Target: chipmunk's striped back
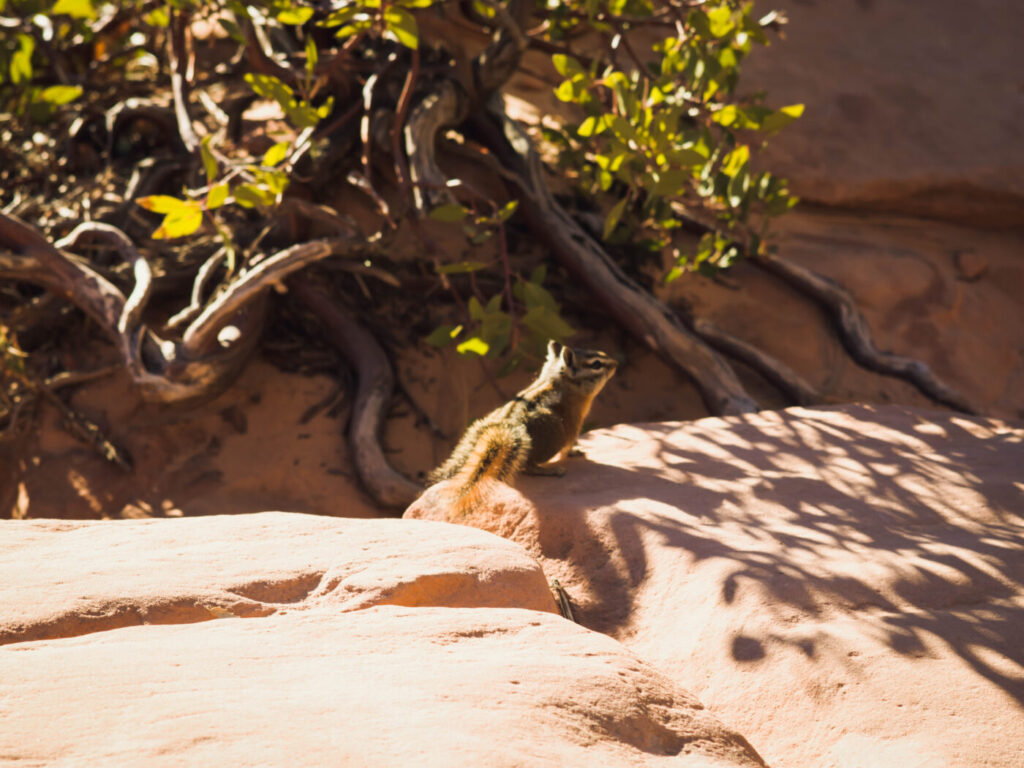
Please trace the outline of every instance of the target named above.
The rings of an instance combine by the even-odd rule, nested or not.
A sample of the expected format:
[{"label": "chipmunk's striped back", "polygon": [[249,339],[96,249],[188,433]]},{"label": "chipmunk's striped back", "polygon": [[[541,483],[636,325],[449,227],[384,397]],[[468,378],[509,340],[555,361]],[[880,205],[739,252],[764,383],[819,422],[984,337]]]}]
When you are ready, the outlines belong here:
[{"label": "chipmunk's striped back", "polygon": [[429,475],[430,484],[451,481],[454,506],[463,512],[479,499],[488,484],[494,481],[510,483],[521,470],[541,474],[563,474],[559,469],[538,466],[552,459],[561,457],[571,449],[596,395],[616,370],[617,361],[601,351],[575,350],[550,342],[544,365],[536,379],[507,403],[471,424],[448,460]]}]

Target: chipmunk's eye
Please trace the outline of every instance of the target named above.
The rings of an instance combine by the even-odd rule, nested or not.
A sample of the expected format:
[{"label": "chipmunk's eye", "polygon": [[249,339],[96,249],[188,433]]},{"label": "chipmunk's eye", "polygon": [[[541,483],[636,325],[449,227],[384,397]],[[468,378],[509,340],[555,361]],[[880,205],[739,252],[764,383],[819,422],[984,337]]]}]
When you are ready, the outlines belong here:
[{"label": "chipmunk's eye", "polygon": [[589,368],[595,370],[599,370],[605,367],[605,365],[601,360],[597,360],[592,362],[588,365]]}]

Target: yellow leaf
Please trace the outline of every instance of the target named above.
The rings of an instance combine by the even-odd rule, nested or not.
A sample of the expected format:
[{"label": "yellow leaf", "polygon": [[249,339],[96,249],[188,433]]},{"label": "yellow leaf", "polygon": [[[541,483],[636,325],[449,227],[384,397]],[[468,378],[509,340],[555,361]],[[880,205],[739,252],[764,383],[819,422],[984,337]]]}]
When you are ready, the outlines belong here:
[{"label": "yellow leaf", "polygon": [[263,156],[262,163],[265,166],[275,166],[279,163],[286,157],[291,146],[289,142],[278,142],[271,147]]},{"label": "yellow leaf", "polygon": [[229,188],[227,182],[222,182],[210,188],[207,197],[206,206],[208,211],[217,208],[224,204],[228,196]]},{"label": "yellow leaf", "polygon": [[171,196],[163,195],[155,195],[138,199],[136,203],[146,209],[158,213],[169,213],[187,204],[188,202]]},{"label": "yellow leaf", "polygon": [[203,213],[199,202],[187,201],[167,215],[161,225],[152,235],[152,239],[171,239],[186,236],[195,232],[201,226]]},{"label": "yellow leaf", "polygon": [[456,349],[459,354],[463,354],[472,353],[481,356],[485,356],[491,347],[482,339],[478,337],[473,337],[458,345]]}]

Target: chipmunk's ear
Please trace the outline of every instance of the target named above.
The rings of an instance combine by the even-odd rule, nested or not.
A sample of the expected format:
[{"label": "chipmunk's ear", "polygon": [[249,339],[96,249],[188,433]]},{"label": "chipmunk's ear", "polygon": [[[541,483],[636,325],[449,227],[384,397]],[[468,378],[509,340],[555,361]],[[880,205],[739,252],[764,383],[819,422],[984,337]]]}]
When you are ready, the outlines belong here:
[{"label": "chipmunk's ear", "polygon": [[546,362],[550,362],[556,359],[558,355],[558,350],[559,344],[554,339],[548,341],[547,349]]},{"label": "chipmunk's ear", "polygon": [[561,357],[566,367],[575,368],[575,355],[572,350],[567,344],[561,348]]}]

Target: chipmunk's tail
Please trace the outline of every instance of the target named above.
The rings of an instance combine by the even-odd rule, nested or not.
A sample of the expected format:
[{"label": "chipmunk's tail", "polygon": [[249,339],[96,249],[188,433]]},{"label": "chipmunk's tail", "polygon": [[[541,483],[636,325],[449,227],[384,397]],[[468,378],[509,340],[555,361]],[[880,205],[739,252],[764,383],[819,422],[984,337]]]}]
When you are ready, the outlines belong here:
[{"label": "chipmunk's tail", "polygon": [[473,425],[449,460],[430,476],[432,482],[448,480],[452,496],[451,502],[456,513],[463,514],[480,501],[495,481],[509,483],[524,466],[531,447],[530,438],[524,425],[498,422]]}]

